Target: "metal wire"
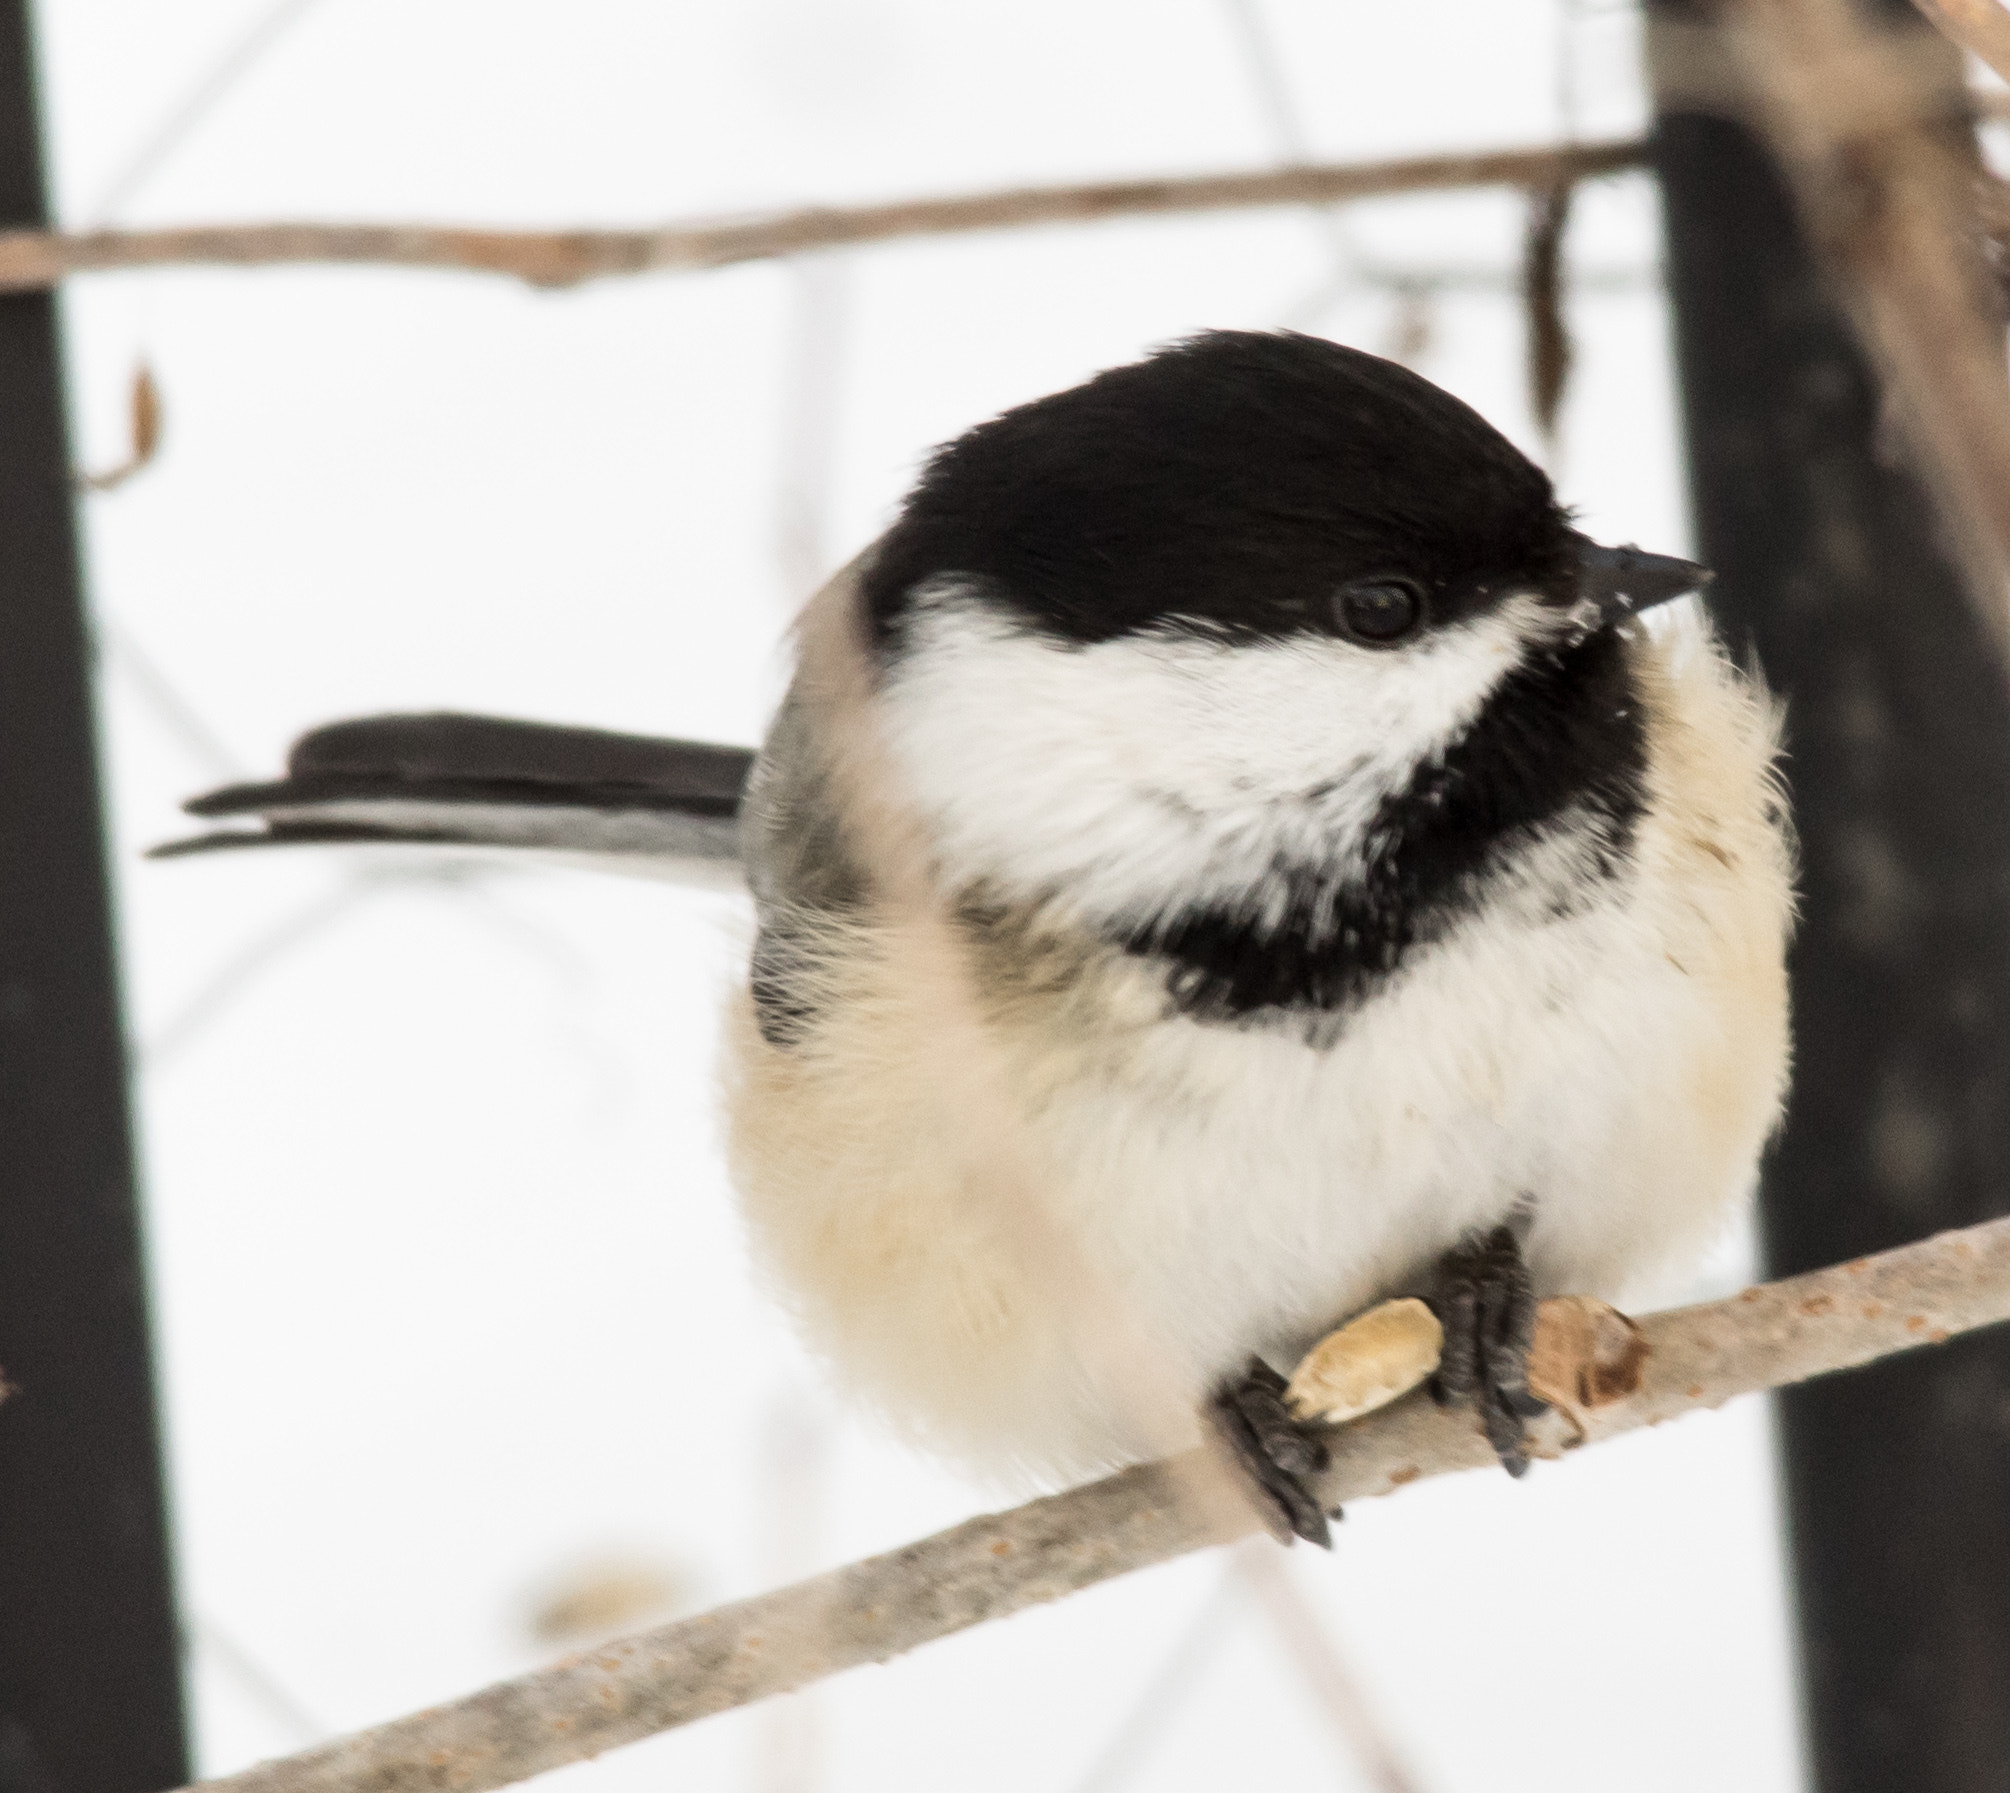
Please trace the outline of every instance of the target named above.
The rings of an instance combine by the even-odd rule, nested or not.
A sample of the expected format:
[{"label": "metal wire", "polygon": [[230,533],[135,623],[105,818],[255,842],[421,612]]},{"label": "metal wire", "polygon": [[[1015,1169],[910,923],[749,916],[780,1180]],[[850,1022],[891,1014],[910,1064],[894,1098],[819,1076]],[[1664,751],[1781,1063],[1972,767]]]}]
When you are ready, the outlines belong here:
[{"label": "metal wire", "polygon": [[[1307,165],[1315,159],[1310,134],[1293,93],[1274,36],[1260,10],[1260,0],[1221,0],[1244,61],[1244,69],[1282,166]],[[1336,207],[1311,207],[1306,214],[1323,241],[1333,265],[1333,281],[1351,285],[1361,277],[1362,258]]]},{"label": "metal wire", "polygon": [[1236,1547],[1232,1560],[1236,1576],[1258,1597],[1274,1631],[1303,1678],[1308,1689],[1342,1748],[1356,1761],[1377,1793],[1421,1793],[1421,1786],[1403,1760],[1359,1684],[1292,1575],[1282,1554],[1266,1539],[1251,1539]]},{"label": "metal wire", "polygon": [[1242,1580],[1231,1561],[1222,1573],[1133,1705],[1080,1780],[1075,1783],[1071,1793],[1116,1793],[1133,1783],[1168,1724],[1186,1702],[1224,1643],[1242,1595]]},{"label": "metal wire", "polygon": [[90,228],[105,228],[114,220],[250,70],[317,4],[317,0],[275,0],[169,110],[139,143],[87,213]]},{"label": "metal wire", "polygon": [[139,1069],[151,1073],[163,1070],[224,1014],[271,966],[332,927],[376,892],[379,885],[352,874],[292,912],[232,956],[156,1034],[138,1045],[134,1054]]},{"label": "metal wire", "polygon": [[190,1616],[187,1643],[192,1650],[207,1654],[257,1706],[289,1733],[295,1745],[311,1745],[333,1734],[332,1728],[309,1711],[253,1654],[208,1617],[198,1614]]},{"label": "metal wire", "polygon": [[117,619],[101,615],[94,620],[95,638],[109,665],[127,679],[134,692],[207,777],[220,782],[238,782],[250,777],[249,770],[161,669],[133,632]]},{"label": "metal wire", "polygon": [[[769,1578],[778,1585],[806,1577],[818,1568],[828,1515],[833,1438],[823,1414],[801,1387],[785,1382],[772,1395],[755,1450],[756,1503]],[[770,1704],[754,1744],[751,1780],[756,1793],[811,1793],[823,1780],[826,1734],[824,1702],[816,1689],[804,1689]]]},{"label": "metal wire", "polygon": [[791,609],[817,590],[832,569],[830,509],[842,432],[844,380],[850,335],[851,282],[849,257],[826,253],[792,258],[786,265],[793,281],[792,317],[785,349],[784,399],[778,454],[774,531],[776,560]]}]

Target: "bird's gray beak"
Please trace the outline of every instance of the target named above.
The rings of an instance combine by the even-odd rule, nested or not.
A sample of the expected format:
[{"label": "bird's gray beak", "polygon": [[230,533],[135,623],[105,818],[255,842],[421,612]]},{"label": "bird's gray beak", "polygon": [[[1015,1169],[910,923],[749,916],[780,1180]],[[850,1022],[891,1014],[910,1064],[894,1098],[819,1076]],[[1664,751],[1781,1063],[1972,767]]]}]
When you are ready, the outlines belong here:
[{"label": "bird's gray beak", "polygon": [[1616,625],[1645,610],[1702,588],[1714,577],[1709,569],[1684,559],[1645,552],[1633,546],[1607,547],[1572,531],[1577,548],[1578,573],[1575,610],[1589,633]]}]

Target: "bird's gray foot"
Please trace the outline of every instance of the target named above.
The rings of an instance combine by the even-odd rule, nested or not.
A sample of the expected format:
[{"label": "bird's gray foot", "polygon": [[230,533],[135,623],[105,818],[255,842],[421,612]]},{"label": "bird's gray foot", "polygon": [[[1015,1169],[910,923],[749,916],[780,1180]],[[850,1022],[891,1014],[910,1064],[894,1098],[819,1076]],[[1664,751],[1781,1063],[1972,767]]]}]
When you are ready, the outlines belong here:
[{"label": "bird's gray foot", "polygon": [[1503,1224],[1446,1254],[1439,1264],[1437,1287],[1428,1299],[1444,1330],[1443,1352],[1431,1391],[1441,1405],[1472,1405],[1477,1409],[1489,1440],[1509,1474],[1520,1477],[1529,1467],[1524,1421],[1546,1411],[1547,1403],[1529,1391],[1528,1371],[1537,1307],[1533,1285],[1513,1230]]},{"label": "bird's gray foot", "polygon": [[1209,1398],[1205,1410],[1208,1421],[1273,1536],[1286,1545],[1295,1536],[1326,1549],[1331,1547],[1328,1517],[1311,1488],[1311,1479],[1327,1466],[1329,1451],[1315,1428],[1293,1418],[1285,1403],[1286,1380],[1267,1364],[1253,1357],[1243,1376],[1223,1383]]}]

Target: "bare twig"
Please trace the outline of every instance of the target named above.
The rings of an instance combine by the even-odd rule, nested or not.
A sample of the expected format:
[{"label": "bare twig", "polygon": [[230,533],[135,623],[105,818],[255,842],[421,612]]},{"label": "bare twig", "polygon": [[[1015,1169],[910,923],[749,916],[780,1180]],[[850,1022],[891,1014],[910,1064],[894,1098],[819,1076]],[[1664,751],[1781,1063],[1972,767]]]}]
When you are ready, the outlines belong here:
[{"label": "bare twig", "polygon": [[[1216,1486],[1212,1464],[1191,1452],[968,1523],[888,1554],[573,1657],[459,1700],[202,1786],[204,1793],[481,1793],[672,1727],[806,1685],[853,1666],[886,1661],[926,1642],[1254,1530],[1253,1515],[1196,1491]],[[1848,1368],[2010,1318],[2010,1218],[1640,1321],[1648,1352],[1640,1381],[1626,1397],[1538,1421],[1537,1448],[1547,1456],[1749,1393]],[[1415,1395],[1339,1431],[1321,1493],[1330,1504],[1387,1493],[1425,1477],[1493,1463],[1492,1449],[1470,1419]]]},{"label": "bare twig", "polygon": [[2000,76],[2010,81],[2010,15],[1997,0],[1914,0],[1919,10],[1956,44],[1978,57]]},{"label": "bare twig", "polygon": [[1208,176],[1118,181],[904,201],[849,208],[817,207],[755,217],[633,230],[511,231],[438,226],[282,223],[74,233],[0,231],[0,292],[43,288],[76,274],[173,265],[367,264],[489,272],[553,288],[607,276],[707,269],[815,250],[908,238],[1141,216],[1336,202],[1379,196],[1487,186],[1543,186],[1640,167],[1648,154],[1640,142],[1612,142],[1561,149],[1518,150]]}]

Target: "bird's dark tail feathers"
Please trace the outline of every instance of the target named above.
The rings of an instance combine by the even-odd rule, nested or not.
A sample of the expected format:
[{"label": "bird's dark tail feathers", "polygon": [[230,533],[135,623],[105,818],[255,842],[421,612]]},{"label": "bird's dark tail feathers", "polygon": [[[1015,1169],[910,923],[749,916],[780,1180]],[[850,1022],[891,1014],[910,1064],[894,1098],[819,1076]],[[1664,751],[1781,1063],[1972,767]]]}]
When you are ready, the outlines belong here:
[{"label": "bird's dark tail feathers", "polygon": [[282,780],[221,788],[186,803],[189,814],[231,824],[212,832],[154,848],[151,857],[173,857],[243,847],[329,843],[396,843],[448,848],[515,848],[625,862],[630,870],[668,874],[733,872],[739,861],[738,808],[754,756],[748,749],[451,713],[363,717],[317,728],[293,744]]}]

